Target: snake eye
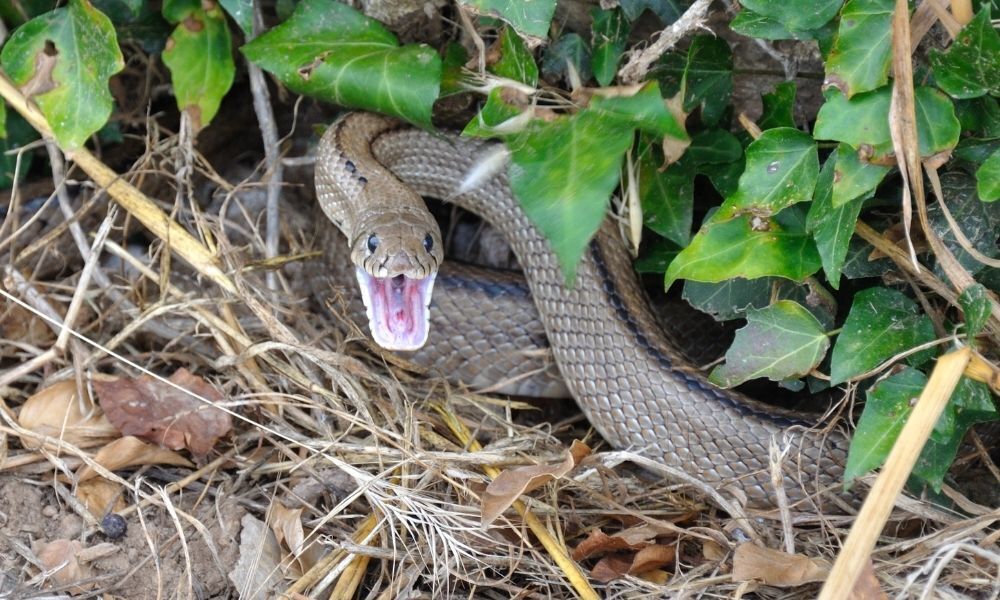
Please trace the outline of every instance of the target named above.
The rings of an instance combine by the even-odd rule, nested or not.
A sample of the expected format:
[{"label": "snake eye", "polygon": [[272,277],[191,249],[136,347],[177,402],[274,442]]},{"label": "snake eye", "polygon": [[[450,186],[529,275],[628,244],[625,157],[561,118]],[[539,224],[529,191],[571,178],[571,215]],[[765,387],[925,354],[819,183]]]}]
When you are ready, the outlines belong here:
[{"label": "snake eye", "polygon": [[379,245],[380,241],[376,234],[371,234],[367,240],[367,247],[370,253],[374,253]]},{"label": "snake eye", "polygon": [[434,246],[434,242],[432,236],[428,233],[425,237],[423,242],[424,247],[427,252],[431,252]]}]

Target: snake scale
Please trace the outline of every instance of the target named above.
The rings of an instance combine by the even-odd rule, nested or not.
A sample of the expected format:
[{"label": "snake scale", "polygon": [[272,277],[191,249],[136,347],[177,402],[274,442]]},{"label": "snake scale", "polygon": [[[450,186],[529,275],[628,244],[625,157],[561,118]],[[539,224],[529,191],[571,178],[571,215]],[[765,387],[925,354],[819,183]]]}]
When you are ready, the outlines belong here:
[{"label": "snake scale", "polygon": [[[496,146],[493,142],[421,131],[377,115],[353,112],[330,126],[320,143],[315,174],[318,204],[347,237],[367,301],[382,293],[383,297],[376,320],[395,320],[399,323],[380,323],[387,330],[402,328],[407,345],[427,334],[405,320],[404,309],[422,310],[419,304],[430,300],[425,275],[435,272],[441,259],[440,232],[426,208],[416,209],[421,196],[445,199],[476,214],[499,230],[510,244],[523,269],[558,368],[567,387],[591,423],[610,444],[669,464],[716,486],[734,484],[744,491],[751,507],[774,507],[776,497],[769,469],[769,450],[773,440],[790,448],[783,466],[784,490],[791,502],[817,497],[816,490],[840,487],[849,439],[839,430],[820,432],[809,415],[780,409],[710,384],[700,372],[688,366],[660,330],[614,225],[607,219],[586,250],[573,286],[567,288],[556,256],[513,197],[505,173],[495,174],[460,194],[464,182]],[[437,294],[430,310],[433,321],[460,318],[445,312],[456,304]],[[463,307],[468,315],[486,314],[489,293],[480,305]],[[486,334],[477,344],[484,351],[499,336]],[[382,284],[362,281],[382,277]],[[374,312],[366,301],[370,320]]]}]

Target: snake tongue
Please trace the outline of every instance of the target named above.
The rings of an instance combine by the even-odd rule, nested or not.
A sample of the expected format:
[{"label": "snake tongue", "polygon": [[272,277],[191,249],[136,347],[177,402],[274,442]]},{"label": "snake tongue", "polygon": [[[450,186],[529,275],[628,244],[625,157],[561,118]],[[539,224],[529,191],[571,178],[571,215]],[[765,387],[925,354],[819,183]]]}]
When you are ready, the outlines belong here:
[{"label": "snake tongue", "polygon": [[417,350],[426,343],[429,327],[429,306],[435,275],[433,274],[421,279],[416,279],[401,275],[383,278],[373,277],[361,268],[356,268],[356,274],[366,309],[370,330],[374,341],[384,348],[391,350]]}]

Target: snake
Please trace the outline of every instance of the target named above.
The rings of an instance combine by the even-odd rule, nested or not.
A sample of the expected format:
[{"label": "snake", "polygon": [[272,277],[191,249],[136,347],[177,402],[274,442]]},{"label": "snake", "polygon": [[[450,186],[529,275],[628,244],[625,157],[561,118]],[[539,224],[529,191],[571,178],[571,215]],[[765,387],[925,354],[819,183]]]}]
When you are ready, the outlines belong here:
[{"label": "snake", "polygon": [[[346,241],[373,340],[387,349],[433,357],[439,343],[465,353],[488,353],[496,347],[513,348],[528,334],[503,331],[506,321],[540,322],[563,384],[594,428],[610,445],[668,465],[712,487],[741,489],[748,506],[767,510],[785,501],[835,509],[856,499],[856,492],[844,492],[842,481],[850,438],[839,426],[825,427],[810,413],[780,408],[710,383],[661,329],[612,218],[607,217],[585,249],[573,282],[568,285],[555,252],[513,195],[505,168],[482,175],[483,164],[493,161],[500,143],[443,132],[430,132],[381,115],[353,111],[330,124],[319,143],[314,174],[318,205]],[[502,278],[447,286],[477,293],[450,297],[451,289],[434,290],[436,284],[457,279],[444,261],[441,231],[422,198],[438,198],[472,212],[502,232],[523,269],[527,291]],[[504,296],[529,294],[534,304],[531,314],[523,317],[494,306]],[[772,448],[783,448],[786,457],[773,475]],[[343,252],[326,253],[325,268],[338,269],[330,261],[343,260]],[[489,331],[475,331],[476,324],[493,326]],[[438,333],[434,323],[450,324]]]}]

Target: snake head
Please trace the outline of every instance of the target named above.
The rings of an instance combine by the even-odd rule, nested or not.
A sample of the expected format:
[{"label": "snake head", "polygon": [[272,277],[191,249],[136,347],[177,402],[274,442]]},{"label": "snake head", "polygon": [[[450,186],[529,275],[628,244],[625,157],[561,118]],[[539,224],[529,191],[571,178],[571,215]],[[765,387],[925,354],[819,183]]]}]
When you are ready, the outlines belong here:
[{"label": "snake head", "polygon": [[429,309],[434,281],[443,255],[440,230],[436,223],[422,218],[399,218],[398,214],[394,219],[379,219],[360,224],[352,241],[351,254],[374,341],[388,350],[417,350],[425,344],[429,330]]}]

